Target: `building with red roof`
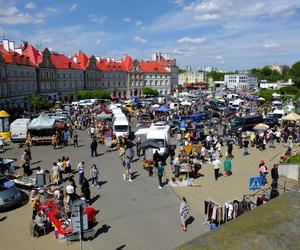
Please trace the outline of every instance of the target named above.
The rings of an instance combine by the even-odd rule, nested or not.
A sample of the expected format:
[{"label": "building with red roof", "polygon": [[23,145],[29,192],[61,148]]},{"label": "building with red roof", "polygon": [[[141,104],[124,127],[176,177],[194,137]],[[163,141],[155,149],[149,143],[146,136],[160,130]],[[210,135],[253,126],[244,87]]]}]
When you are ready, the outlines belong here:
[{"label": "building with red roof", "polygon": [[23,54],[21,49],[15,47],[14,41],[9,41],[8,39],[4,39],[0,44],[0,51],[1,57],[0,61],[2,61],[1,65],[1,72],[0,76],[1,90],[0,96],[2,97],[2,103],[8,103],[12,107],[24,106],[24,98],[29,95],[37,91],[38,89],[36,70],[36,67],[30,63],[30,58],[25,54]]},{"label": "building with red roof", "polygon": [[24,103],[24,96],[38,92],[43,95],[46,95],[55,99],[63,99],[63,97],[70,96],[77,90],[88,89],[86,90],[106,89],[110,91],[113,97],[123,97],[138,96],[142,95],[142,91],[145,86],[157,89],[161,95],[171,94],[172,86],[177,85],[178,79],[178,69],[176,65],[176,60],[171,60],[167,54],[157,53],[152,57],[152,61],[138,61],[127,55],[120,60],[116,60],[112,58],[101,58],[93,55],[89,57],[82,51],[76,53],[70,58],[65,55],[50,50],[46,48],[41,51],[37,50],[32,44],[25,42],[19,47],[15,47],[14,42],[4,39],[0,46],[0,98],[11,98],[20,97]]}]

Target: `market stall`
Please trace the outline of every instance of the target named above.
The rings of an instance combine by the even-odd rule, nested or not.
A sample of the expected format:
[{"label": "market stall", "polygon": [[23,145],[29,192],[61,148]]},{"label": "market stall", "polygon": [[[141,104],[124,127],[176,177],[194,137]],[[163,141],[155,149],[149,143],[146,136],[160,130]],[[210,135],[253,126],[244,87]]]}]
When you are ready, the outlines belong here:
[{"label": "market stall", "polygon": [[52,137],[52,136],[55,132],[55,119],[51,118],[47,115],[43,113],[39,117],[32,120],[28,127],[28,130],[32,137],[32,141],[34,144],[41,143],[51,143]]}]

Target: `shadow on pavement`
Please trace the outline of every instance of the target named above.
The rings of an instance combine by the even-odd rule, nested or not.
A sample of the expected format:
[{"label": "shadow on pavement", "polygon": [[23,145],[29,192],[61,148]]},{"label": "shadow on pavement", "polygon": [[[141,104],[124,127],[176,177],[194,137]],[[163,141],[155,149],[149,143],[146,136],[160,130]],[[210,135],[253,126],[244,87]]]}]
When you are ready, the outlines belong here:
[{"label": "shadow on pavement", "polygon": [[191,216],[187,219],[186,224],[187,225],[189,225],[193,223],[195,219],[193,216]]},{"label": "shadow on pavement", "polygon": [[117,250],[121,250],[125,248],[127,246],[125,244],[117,248],[115,249]]},{"label": "shadow on pavement", "polygon": [[102,227],[97,230],[93,238],[93,239],[97,238],[100,234],[104,233],[108,233],[108,232],[111,227],[112,226],[109,226],[105,224],[103,225],[102,226]]},{"label": "shadow on pavement", "polygon": [[5,217],[0,218],[0,222],[1,222],[7,219],[7,216],[3,216]]},{"label": "shadow on pavement", "polygon": [[90,200],[90,204],[92,204],[100,198],[100,195],[97,195],[95,196]]}]

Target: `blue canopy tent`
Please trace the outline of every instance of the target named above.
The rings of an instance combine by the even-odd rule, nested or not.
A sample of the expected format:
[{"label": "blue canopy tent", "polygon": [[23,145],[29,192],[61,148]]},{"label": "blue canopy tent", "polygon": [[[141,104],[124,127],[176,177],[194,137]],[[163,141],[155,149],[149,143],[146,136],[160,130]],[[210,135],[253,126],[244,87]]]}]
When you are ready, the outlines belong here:
[{"label": "blue canopy tent", "polygon": [[171,110],[171,109],[165,106],[160,106],[159,108],[154,110],[156,112],[170,112]]}]

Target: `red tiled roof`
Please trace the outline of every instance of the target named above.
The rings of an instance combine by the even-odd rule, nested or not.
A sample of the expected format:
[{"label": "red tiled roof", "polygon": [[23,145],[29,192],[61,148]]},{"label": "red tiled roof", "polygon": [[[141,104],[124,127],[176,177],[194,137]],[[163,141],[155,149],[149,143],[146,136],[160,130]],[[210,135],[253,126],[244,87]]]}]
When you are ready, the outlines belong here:
[{"label": "red tiled roof", "polygon": [[75,52],[77,53],[74,55],[75,59],[76,57],[78,62],[82,67],[82,68],[86,69],[89,65],[89,60],[88,56],[84,53],[80,51],[79,52]]},{"label": "red tiled roof", "polygon": [[60,69],[70,69],[81,70],[85,69],[81,66],[81,64],[73,62],[71,59],[66,56],[62,54],[60,54],[52,53],[50,56],[51,61],[55,67],[55,68]]},{"label": "red tiled roof", "polygon": [[170,73],[170,70],[159,61],[141,61],[140,64],[141,69],[143,72],[150,73],[154,72],[163,73]]},{"label": "red tiled roof", "polygon": [[17,64],[21,64],[21,59],[23,60],[22,64],[26,65],[25,62],[26,55],[24,56],[10,50],[8,51],[6,51],[3,45],[3,44],[0,43],[0,51],[6,63],[11,64],[9,63],[14,63],[14,59],[13,61],[14,56],[16,56],[16,62]]},{"label": "red tiled roof", "polygon": [[27,44],[23,49],[23,55],[29,57],[30,63],[33,66],[38,66],[42,61],[42,57],[38,50],[35,49],[31,44]]}]

